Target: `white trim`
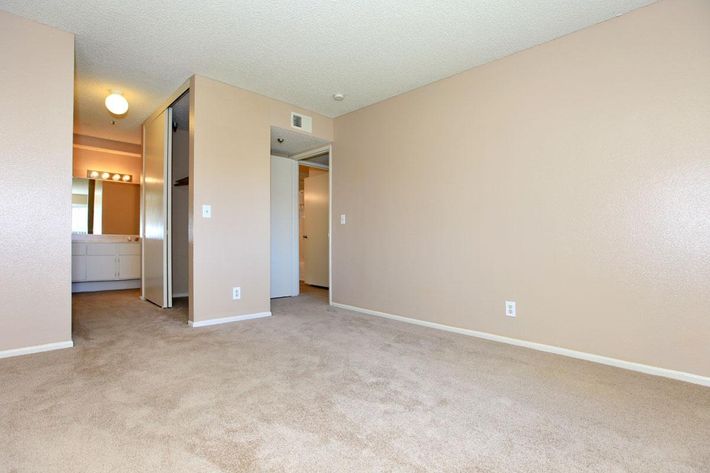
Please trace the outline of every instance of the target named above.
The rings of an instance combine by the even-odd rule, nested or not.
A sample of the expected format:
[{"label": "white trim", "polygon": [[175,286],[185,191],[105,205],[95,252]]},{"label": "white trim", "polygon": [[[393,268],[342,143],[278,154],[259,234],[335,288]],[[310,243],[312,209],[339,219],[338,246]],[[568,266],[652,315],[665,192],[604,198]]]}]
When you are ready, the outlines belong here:
[{"label": "white trim", "polygon": [[68,348],[72,348],[74,345],[72,340],[59,342],[14,349],[0,351],[0,359],[25,355],[29,354],[38,353]]},{"label": "white trim", "polygon": [[[146,146],[146,128],[145,123],[141,125],[142,141],[141,177],[140,182],[140,234],[141,256],[141,276],[145,274],[145,194],[145,176],[146,162],[145,158]],[[145,301],[145,279],[141,277],[140,292],[140,299]]]},{"label": "white trim", "polygon": [[328,260],[329,281],[328,289],[329,303],[333,305],[333,296],[332,257],[333,226],[333,220],[332,216],[333,212],[333,188],[332,184],[333,180],[333,160],[332,143],[328,145],[329,161],[329,168],[328,172],[329,184],[329,196],[328,227]]},{"label": "white trim", "polygon": [[292,216],[291,220],[292,236],[291,249],[293,258],[291,270],[292,280],[291,294],[297,297],[300,293],[300,246],[301,242],[300,233],[300,212],[299,171],[299,163],[294,160],[292,166],[292,183],[291,181],[292,191],[291,195],[292,201]]},{"label": "white trim", "polygon": [[329,165],[314,163],[303,161],[296,161],[300,167],[301,166],[318,169],[325,170],[329,170]]},{"label": "white trim", "polygon": [[477,331],[421,320],[386,313],[338,303],[331,302],[332,306],[343,309],[412,324],[503,343],[597,363],[638,372],[677,380],[710,387],[710,377],[637,363],[569,349]]},{"label": "white trim", "polygon": [[172,296],[174,298],[183,298],[188,297],[188,292],[182,292],[180,293],[173,293]]},{"label": "white trim", "polygon": [[272,315],[271,312],[262,312],[260,313],[249,314],[243,315],[233,316],[196,321],[188,320],[188,326],[195,328],[216,325],[240,321],[261,318],[265,317],[269,317]]},{"label": "white trim", "polygon": [[163,249],[165,270],[163,279],[164,289],[163,308],[170,308],[173,306],[172,283],[172,193],[173,189],[172,170],[172,162],[173,154],[172,150],[173,138],[173,103],[166,108],[167,116],[165,135],[166,150],[164,158],[164,173],[163,192],[165,217],[164,228]]},{"label": "white trim", "polygon": [[306,159],[324,154],[330,151],[330,145],[326,145],[321,147],[309,150],[289,156],[289,158],[299,161],[305,159]]}]

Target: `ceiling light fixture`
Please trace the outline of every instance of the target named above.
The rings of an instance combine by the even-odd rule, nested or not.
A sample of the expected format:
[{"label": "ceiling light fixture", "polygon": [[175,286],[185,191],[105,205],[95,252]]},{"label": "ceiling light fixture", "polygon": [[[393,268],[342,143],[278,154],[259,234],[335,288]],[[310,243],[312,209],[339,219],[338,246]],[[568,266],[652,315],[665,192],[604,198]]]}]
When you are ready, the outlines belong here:
[{"label": "ceiling light fixture", "polygon": [[333,99],[336,101],[343,101],[345,97],[344,94],[340,93],[337,93],[333,94]]},{"label": "ceiling light fixture", "polygon": [[121,115],[125,114],[128,110],[128,103],[126,99],[120,91],[112,90],[110,94],[106,97],[105,102],[106,107],[112,114],[117,115]]}]

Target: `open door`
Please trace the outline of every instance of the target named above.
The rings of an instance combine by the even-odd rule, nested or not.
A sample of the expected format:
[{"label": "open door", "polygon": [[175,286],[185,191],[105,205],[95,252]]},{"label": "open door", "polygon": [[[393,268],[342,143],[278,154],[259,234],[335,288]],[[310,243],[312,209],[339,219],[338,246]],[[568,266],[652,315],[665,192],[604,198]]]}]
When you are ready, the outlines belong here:
[{"label": "open door", "polygon": [[271,161],[271,275],[270,298],[293,296],[299,295],[298,254],[298,164],[294,159],[272,156]]},{"label": "open door", "polygon": [[171,274],[170,261],[170,194],[169,190],[170,176],[170,158],[172,110],[169,108],[145,125],[144,136],[145,149],[143,174],[144,184],[144,205],[143,266],[143,295],[145,299],[163,308],[170,307],[172,301],[170,280]]},{"label": "open door", "polygon": [[303,239],[305,262],[304,270],[305,274],[304,280],[306,284],[329,288],[329,175],[327,172],[304,178],[304,232]]}]

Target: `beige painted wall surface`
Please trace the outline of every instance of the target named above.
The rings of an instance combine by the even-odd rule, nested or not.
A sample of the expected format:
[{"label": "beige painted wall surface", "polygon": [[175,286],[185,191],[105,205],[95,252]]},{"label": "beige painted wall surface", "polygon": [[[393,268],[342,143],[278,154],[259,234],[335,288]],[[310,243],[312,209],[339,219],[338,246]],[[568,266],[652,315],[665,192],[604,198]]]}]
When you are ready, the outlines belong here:
[{"label": "beige painted wall surface", "polygon": [[[200,76],[195,76],[190,83],[192,105],[190,125],[193,138],[190,160],[190,175],[191,209],[193,220],[190,251],[192,258],[191,312],[190,317],[193,321],[266,312],[270,311],[270,130],[271,125],[289,128],[291,110],[313,116],[313,135],[332,141],[332,120],[269,98]],[[212,219],[201,218],[202,204],[212,205]],[[232,287],[241,287],[241,300],[232,301]]]},{"label": "beige painted wall surface", "polygon": [[252,94],[260,98],[267,104],[269,111],[269,124],[282,129],[300,132],[300,130],[296,130],[291,127],[291,112],[296,112],[313,118],[313,125],[311,135],[321,138],[328,141],[333,141],[333,128],[334,122],[332,119],[308,110],[296,107],[290,104],[256,94]]},{"label": "beige painted wall surface", "polygon": [[[334,302],[703,375],[710,376],[710,68],[710,2],[699,0],[668,0],[338,118],[335,122],[335,143],[333,167],[334,214],[348,214],[348,225],[334,225]],[[504,300],[517,300],[518,318],[504,317]]]},{"label": "beige painted wall surface", "polygon": [[0,149],[3,176],[0,196],[3,206],[0,216],[0,298],[0,351],[71,340],[71,204],[73,89],[73,35],[0,11],[0,73],[2,113],[0,117]]},{"label": "beige painted wall surface", "polygon": [[[114,172],[133,175],[133,183],[140,183],[142,168],[142,150],[141,146],[132,144],[75,135],[80,137],[80,142],[89,142],[98,149],[93,149],[73,148],[73,173],[74,177],[87,178],[87,170],[96,170]],[[137,153],[139,156],[133,156],[102,151],[99,147],[121,151],[125,149],[130,152]]]}]

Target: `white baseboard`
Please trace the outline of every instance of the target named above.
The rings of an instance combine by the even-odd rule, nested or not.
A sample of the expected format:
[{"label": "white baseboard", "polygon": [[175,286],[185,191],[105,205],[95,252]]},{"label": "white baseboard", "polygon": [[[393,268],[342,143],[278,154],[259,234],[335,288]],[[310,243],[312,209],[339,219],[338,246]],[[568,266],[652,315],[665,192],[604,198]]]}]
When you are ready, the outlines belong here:
[{"label": "white baseboard", "polygon": [[579,351],[518,339],[478,331],[450,326],[433,322],[415,319],[333,302],[330,302],[332,306],[356,312],[436,329],[508,344],[583,360],[602,364],[652,375],[659,376],[710,387],[710,377],[637,363]]},{"label": "white baseboard", "polygon": [[195,328],[215,325],[260,318],[272,316],[271,312],[262,312],[260,313],[249,314],[243,315],[233,316],[218,318],[196,321],[188,321],[189,326]]},{"label": "white baseboard", "polygon": [[20,348],[0,351],[0,359],[36,353],[68,348],[73,348],[73,340],[40,345]]}]

